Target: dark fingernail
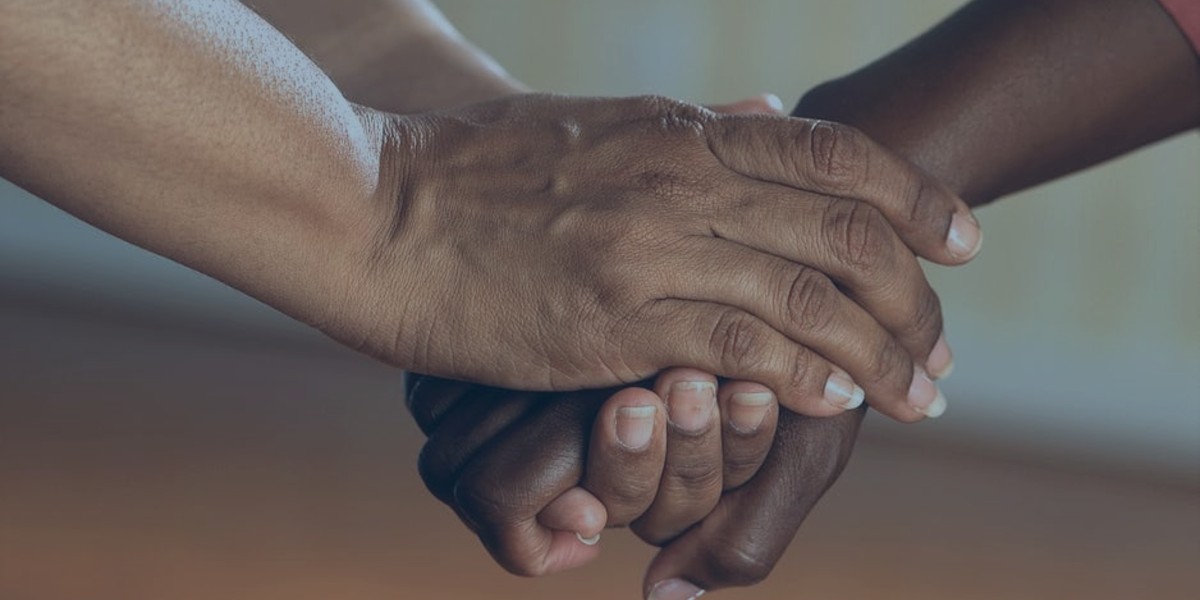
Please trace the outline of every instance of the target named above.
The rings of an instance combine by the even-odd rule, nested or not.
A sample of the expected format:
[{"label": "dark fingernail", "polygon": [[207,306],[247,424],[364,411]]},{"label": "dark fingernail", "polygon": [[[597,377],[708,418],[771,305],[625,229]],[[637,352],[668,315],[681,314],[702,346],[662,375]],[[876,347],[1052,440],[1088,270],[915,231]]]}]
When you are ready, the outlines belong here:
[{"label": "dark fingernail", "polygon": [[951,226],[946,241],[949,252],[956,258],[962,260],[968,260],[977,255],[981,247],[982,233],[976,221],[960,214],[956,214],[952,217]]},{"label": "dark fingernail", "polygon": [[747,434],[753,433],[758,430],[774,402],[774,394],[768,391],[763,392],[748,392],[736,393],[731,396],[729,408],[730,413],[729,417],[731,426],[739,432]]},{"label": "dark fingernail", "polygon": [[946,411],[947,403],[943,394],[924,371],[917,367],[908,394],[908,403],[916,411],[930,418],[940,417]]},{"label": "dark fingernail", "polygon": [[674,383],[671,387],[667,400],[670,422],[682,431],[695,433],[702,432],[708,427],[716,402],[715,396],[716,388],[714,383],[706,381],[683,381]]},{"label": "dark fingernail", "polygon": [[615,428],[619,443],[627,449],[635,451],[643,450],[649,445],[653,432],[655,419],[658,407],[652,405],[642,406],[622,407],[617,410]]},{"label": "dark fingernail", "polygon": [[658,583],[651,590],[647,600],[694,600],[704,595],[706,591],[690,583],[680,579],[672,579]]},{"label": "dark fingernail", "polygon": [[926,365],[929,374],[936,380],[942,380],[948,378],[953,371],[954,365],[953,354],[943,333],[939,338],[936,344],[929,355]]}]

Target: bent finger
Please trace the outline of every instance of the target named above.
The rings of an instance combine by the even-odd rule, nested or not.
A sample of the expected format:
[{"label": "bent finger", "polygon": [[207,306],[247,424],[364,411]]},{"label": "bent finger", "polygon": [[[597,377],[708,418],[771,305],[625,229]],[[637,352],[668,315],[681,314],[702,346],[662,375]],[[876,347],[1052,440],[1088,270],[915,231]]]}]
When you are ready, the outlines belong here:
[{"label": "bent finger", "polygon": [[654,500],[660,483],[667,446],[666,425],[666,408],[658,395],[647,389],[632,387],[619,391],[606,401],[598,413],[594,423],[584,478],[583,487],[602,503],[607,511],[607,525],[611,527],[627,525],[644,513]]}]

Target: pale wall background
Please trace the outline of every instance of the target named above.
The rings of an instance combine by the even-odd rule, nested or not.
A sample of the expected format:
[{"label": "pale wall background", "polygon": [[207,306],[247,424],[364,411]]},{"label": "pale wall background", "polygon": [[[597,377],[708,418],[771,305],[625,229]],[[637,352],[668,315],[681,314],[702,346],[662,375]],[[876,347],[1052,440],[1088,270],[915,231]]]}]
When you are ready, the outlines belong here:
[{"label": "pale wall background", "polygon": [[[949,335],[958,355],[958,371],[945,387],[953,405],[942,422],[901,431],[876,419],[871,428],[916,439],[946,437],[994,445],[1001,450],[1173,473],[1195,480],[1200,452],[1200,138],[1191,133],[1096,170],[1001,202],[980,212],[987,238],[983,255],[967,268],[931,271],[947,312]],[[583,94],[661,93],[697,101],[724,101],[771,90],[791,102],[812,85],[857,67],[916,35],[962,3],[953,1],[653,0],[443,0],[439,4],[460,29],[526,82],[540,89]],[[275,337],[298,349],[318,342],[316,337],[262,306],[203,277],[97,232],[0,181],[0,300],[93,314],[111,320],[138,320],[162,327],[190,327],[217,335]]]}]

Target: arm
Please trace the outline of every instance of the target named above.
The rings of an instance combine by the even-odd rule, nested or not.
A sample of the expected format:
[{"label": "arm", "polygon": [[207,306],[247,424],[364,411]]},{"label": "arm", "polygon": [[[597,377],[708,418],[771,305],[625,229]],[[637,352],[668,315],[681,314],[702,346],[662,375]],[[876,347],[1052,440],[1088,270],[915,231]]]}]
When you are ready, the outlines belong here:
[{"label": "arm", "polygon": [[323,68],[350,100],[374,108],[402,114],[452,107],[528,91],[524,85],[507,74],[501,66],[462,36],[428,0],[349,0],[338,2],[323,0],[244,0],[246,4],[284,33],[317,64]]},{"label": "arm", "polygon": [[[798,116],[828,118],[853,124],[945,181],[973,204],[979,204],[1119,155],[1200,124],[1200,72],[1193,50],[1169,18],[1153,0],[1056,0],[1052,2],[977,0],[920,38],[858,72],[822,86],[805,96],[794,113]],[[813,420],[785,413],[780,418],[775,445],[760,472],[747,485],[722,497],[720,507],[686,535],[664,547],[647,572],[646,590],[663,581],[687,581],[709,590],[756,583],[767,576],[822,493],[833,484],[853,447],[862,413],[849,413],[827,420]]]},{"label": "arm", "polygon": [[999,0],[981,0],[971,3],[927,33],[859,71],[816,88],[803,98],[795,114],[841,121],[856,126],[940,178],[974,204],[980,204],[1090,166],[1200,125],[1200,71],[1195,53],[1168,14],[1155,0],[1057,0],[1046,2]]},{"label": "arm", "polygon": [[[673,364],[693,365],[718,374],[768,382],[807,410],[831,411],[818,394],[833,369],[818,353],[834,336],[801,330],[787,301],[792,280],[842,312],[831,312],[894,360],[869,365],[871,386],[907,419],[920,417],[903,403],[912,363],[888,332],[912,343],[932,343],[941,327],[934,297],[911,254],[878,214],[863,211],[848,197],[868,199],[899,215],[918,197],[939,203],[944,222],[967,208],[944,188],[866,139],[820,123],[723,115],[665,98],[583,99],[523,95],[432,114],[397,116],[354,106],[283,36],[241,5],[230,1],[130,0],[100,4],[78,0],[7,0],[0,5],[0,172],[36,194],[107,231],[229,283],[348,344],[405,369],[525,389],[578,389],[635,381]],[[962,262],[936,228],[909,231],[915,243],[946,262]],[[875,158],[875,170],[829,170],[850,150]],[[736,287],[701,275],[722,264],[744,284]],[[842,290],[879,312],[878,322],[857,310]],[[911,326],[905,304],[926,308],[920,328]],[[861,261],[860,247],[892,249]],[[800,223],[812,231],[797,245],[798,229],[783,223]],[[806,264],[839,277],[840,289]]]},{"label": "arm", "polygon": [[0,174],[46,200],[108,232],[222,280],[305,320],[315,320],[328,300],[339,297],[352,248],[349,234],[369,205],[378,183],[380,142],[377,125],[345,101],[334,85],[281,35],[238,5],[226,2],[160,2],[8,1],[0,2],[0,164]]}]

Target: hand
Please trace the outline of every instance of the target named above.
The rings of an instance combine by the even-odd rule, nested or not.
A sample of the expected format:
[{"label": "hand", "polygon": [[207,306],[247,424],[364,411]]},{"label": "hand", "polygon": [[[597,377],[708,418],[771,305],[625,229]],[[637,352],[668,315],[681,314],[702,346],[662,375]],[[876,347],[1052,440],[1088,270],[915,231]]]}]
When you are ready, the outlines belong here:
[{"label": "hand", "polygon": [[932,384],[914,386],[941,331],[939,303],[905,244],[942,263],[967,261],[975,249],[955,254],[953,240],[974,229],[965,206],[932,180],[851,130],[825,123],[759,116],[720,116],[696,106],[655,98],[596,100],[519,96],[458,110],[396,120],[384,154],[391,180],[383,188],[400,191],[382,200],[379,234],[371,240],[369,266],[325,326],[334,336],[416,371],[522,389],[575,389],[638,381],[670,365],[689,365],[721,376],[763,382],[791,409],[814,415],[835,414],[862,401],[864,391],[878,409],[907,422],[921,418],[940,397]]},{"label": "hand", "polygon": [[[429,489],[452,508],[477,534],[499,564],[519,575],[543,575],[579,566],[597,555],[595,544],[603,527],[630,524],[641,536],[664,540],[675,537],[710,513],[723,491],[739,487],[754,474],[769,450],[778,412],[772,402],[756,398],[751,406],[736,407],[735,393],[763,393],[761,388],[722,389],[719,413],[710,394],[702,426],[685,432],[675,422],[681,411],[674,396],[665,411],[657,393],[644,389],[556,394],[509,392],[421,376],[410,376],[409,406],[419,425],[430,436],[420,459],[420,471]],[[662,389],[695,377],[695,373],[680,369],[661,376],[655,387]]]},{"label": "hand", "polygon": [[[523,575],[544,575],[580,566],[599,554],[595,541],[608,518],[620,524],[650,502],[689,511],[694,505],[674,505],[665,484],[680,465],[719,465],[702,445],[680,445],[676,437],[663,449],[663,421],[656,415],[649,442],[642,452],[626,452],[616,441],[617,409],[655,403],[659,397],[645,389],[631,388],[612,394],[600,391],[558,395],[552,400],[427,377],[410,376],[409,404],[417,421],[430,436],[421,457],[421,472],[431,491],[450,506],[475,531],[496,560],[509,571]],[[766,577],[817,500],[832,485],[847,462],[864,412],[858,409],[833,418],[811,419],[788,413],[777,415],[770,406],[759,431],[725,446],[724,468],[750,467],[741,472],[746,481],[725,478],[718,499],[703,489],[711,477],[692,478],[692,488],[713,502],[701,513],[680,519],[687,533],[667,542],[646,573],[646,596],[661,600],[689,598],[699,590],[753,584]],[[721,386],[723,442],[731,440],[730,391]],[[655,388],[695,376],[684,369],[663,373]],[[766,452],[773,432],[776,440],[757,475],[752,473]],[[592,473],[598,466],[620,478]],[[591,448],[587,448],[587,431],[592,428]]]}]

